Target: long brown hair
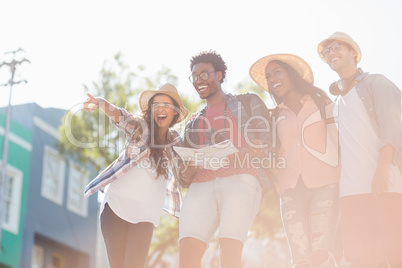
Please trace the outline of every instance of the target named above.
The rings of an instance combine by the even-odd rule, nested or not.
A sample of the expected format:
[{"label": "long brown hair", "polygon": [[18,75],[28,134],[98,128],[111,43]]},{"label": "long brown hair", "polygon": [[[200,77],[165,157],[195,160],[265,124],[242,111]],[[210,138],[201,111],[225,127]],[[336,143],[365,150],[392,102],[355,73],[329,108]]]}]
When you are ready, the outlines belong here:
[{"label": "long brown hair", "polygon": [[[169,143],[163,143],[159,135],[159,128],[154,119],[152,106],[155,96],[160,95],[165,95],[169,97],[172,101],[176,111],[178,111],[178,114],[175,115],[169,127],[170,128],[176,124],[179,117],[179,110],[179,106],[175,100],[169,96],[161,93],[162,94],[155,94],[148,102],[148,108],[143,114],[144,119],[147,124],[149,132],[149,137],[147,141],[148,148],[150,149],[150,158],[152,166],[157,172],[156,179],[162,174],[167,180],[168,176],[168,172],[169,160],[168,162],[169,155],[165,155],[164,150]],[[168,135],[169,130],[166,134]],[[169,142],[169,140],[166,141]]]},{"label": "long brown hair", "polygon": [[[279,60],[273,61],[274,62],[283,67],[287,72],[292,82],[295,86],[296,90],[303,95],[310,95],[320,111],[321,116],[324,120],[326,118],[325,113],[325,107],[330,99],[326,93],[321,89],[311,84],[306,81],[298,74],[296,70],[289,65]],[[273,97],[276,104],[282,103],[284,101],[273,92],[275,91],[269,90],[270,95]]]}]

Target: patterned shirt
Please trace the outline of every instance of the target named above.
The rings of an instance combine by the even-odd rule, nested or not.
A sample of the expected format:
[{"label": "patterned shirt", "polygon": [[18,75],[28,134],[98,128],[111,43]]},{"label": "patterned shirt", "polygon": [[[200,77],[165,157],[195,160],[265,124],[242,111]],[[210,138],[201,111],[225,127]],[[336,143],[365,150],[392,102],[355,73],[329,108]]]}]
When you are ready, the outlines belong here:
[{"label": "patterned shirt", "polygon": [[[127,172],[133,167],[137,165],[145,158],[150,156],[150,150],[147,144],[149,137],[149,132],[148,127],[144,119],[138,116],[135,116],[124,109],[120,108],[122,115],[122,120],[117,123],[111,120],[111,123],[115,125],[125,132],[127,138],[125,148],[117,159],[112,163],[87,185],[83,194],[87,197],[91,195],[99,190],[103,191],[103,188]],[[172,170],[169,170],[169,176],[166,188],[166,196],[164,210],[177,218],[179,215],[182,199],[179,183],[178,184],[179,178],[174,177]],[[171,159],[175,160],[176,156],[172,149],[172,146],[180,145],[181,139],[179,134],[175,131],[169,131],[168,138],[168,144],[166,148],[167,152]],[[171,165],[171,168],[175,169],[176,174],[179,176],[179,172],[177,168],[177,161],[171,161],[176,164]]]}]

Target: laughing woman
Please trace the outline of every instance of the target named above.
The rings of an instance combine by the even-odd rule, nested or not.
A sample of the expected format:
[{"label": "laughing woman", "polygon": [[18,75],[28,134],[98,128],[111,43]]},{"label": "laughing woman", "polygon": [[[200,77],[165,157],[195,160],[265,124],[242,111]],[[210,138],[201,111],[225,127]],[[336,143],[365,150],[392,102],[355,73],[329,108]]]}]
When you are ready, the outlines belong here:
[{"label": "laughing woman", "polygon": [[[87,112],[99,108],[110,118],[111,122],[125,132],[127,139],[125,149],[115,161],[88,184],[85,190],[85,195],[88,196],[108,185],[102,205],[100,218],[102,234],[105,242],[109,261],[111,268],[142,268],[145,264],[154,228],[158,225],[163,208],[176,217],[181,205],[181,197],[178,185],[178,177],[172,178],[169,167],[172,167],[173,175],[178,175],[174,161],[175,156],[171,146],[180,143],[180,135],[169,128],[185,119],[188,113],[184,107],[176,88],[170,84],[164,84],[159,89],[143,91],[139,99],[142,116],[135,116],[124,109],[116,107],[105,99],[88,94],[88,98],[84,103],[84,108]],[[165,195],[168,200],[165,203]]]},{"label": "laughing woman", "polygon": [[278,157],[284,157],[287,167],[276,172],[280,192],[282,220],[289,244],[294,268],[324,267],[329,268],[335,267],[334,252],[334,237],[339,215],[338,184],[340,173],[340,166],[338,162],[338,152],[337,131],[329,107],[331,102],[323,90],[313,86],[313,75],[310,67],[304,60],[297,56],[289,54],[273,54],[260,59],[250,68],[250,75],[255,82],[268,91],[276,103],[277,119],[276,123],[277,135],[279,142]]}]

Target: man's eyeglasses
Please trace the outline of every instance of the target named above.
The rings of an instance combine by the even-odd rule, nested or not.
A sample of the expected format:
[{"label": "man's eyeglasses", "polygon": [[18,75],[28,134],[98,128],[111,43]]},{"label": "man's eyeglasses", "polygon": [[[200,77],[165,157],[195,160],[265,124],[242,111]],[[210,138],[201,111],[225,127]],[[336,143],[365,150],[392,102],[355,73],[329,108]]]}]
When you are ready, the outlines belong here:
[{"label": "man's eyeglasses", "polygon": [[212,73],[216,71],[207,72],[209,71],[205,71],[203,72],[202,72],[198,75],[192,74],[190,77],[189,75],[189,79],[191,83],[195,83],[197,82],[199,78],[204,81],[207,81],[209,78],[209,73]]},{"label": "man's eyeglasses", "polygon": [[327,58],[329,56],[331,49],[334,53],[335,52],[339,51],[340,47],[345,44],[339,42],[335,42],[337,43],[333,43],[331,46],[327,47],[321,51],[322,56],[325,58]]}]

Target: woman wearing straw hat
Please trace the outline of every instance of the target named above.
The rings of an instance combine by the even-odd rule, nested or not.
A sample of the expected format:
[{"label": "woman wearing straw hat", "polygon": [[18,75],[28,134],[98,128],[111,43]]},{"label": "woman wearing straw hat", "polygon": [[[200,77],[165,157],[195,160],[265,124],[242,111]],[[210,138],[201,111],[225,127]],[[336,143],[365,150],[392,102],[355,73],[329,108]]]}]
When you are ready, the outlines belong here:
[{"label": "woman wearing straw hat", "polygon": [[139,99],[142,116],[136,116],[129,113],[124,109],[116,107],[105,99],[88,94],[88,98],[84,103],[84,108],[87,112],[100,108],[110,118],[111,122],[125,132],[127,139],[125,149],[115,161],[88,184],[85,190],[85,195],[88,196],[109,185],[101,207],[101,228],[105,243],[111,268],[134,267],[144,267],[149,249],[154,227],[158,225],[163,208],[173,215],[178,216],[181,200],[177,177],[172,178],[171,169],[177,176],[176,165],[172,165],[175,156],[171,146],[180,143],[180,135],[169,128],[185,119],[188,113],[184,107],[176,88],[170,84],[164,84],[159,89],[143,91]]},{"label": "woman wearing straw hat", "polygon": [[327,119],[332,117],[326,114],[326,106],[331,103],[325,92],[313,85],[313,75],[310,66],[300,57],[290,54],[273,54],[260,59],[250,67],[250,77],[270,94],[276,104],[277,119],[276,123],[277,135],[279,142],[278,157],[284,157],[286,164],[286,168],[276,171],[281,198],[281,215],[291,253],[293,267],[335,267],[334,253],[334,238],[339,215],[338,194],[338,184],[340,173],[338,162],[338,152],[337,132],[335,124],[329,124]]}]

